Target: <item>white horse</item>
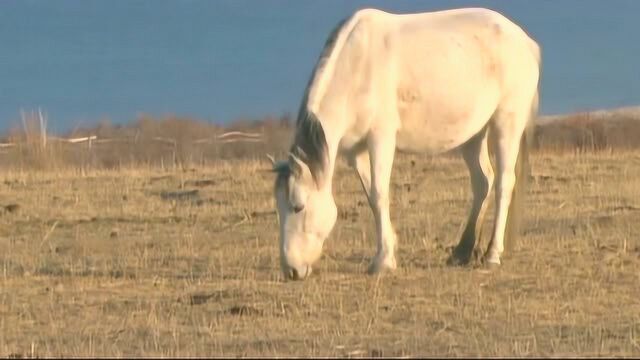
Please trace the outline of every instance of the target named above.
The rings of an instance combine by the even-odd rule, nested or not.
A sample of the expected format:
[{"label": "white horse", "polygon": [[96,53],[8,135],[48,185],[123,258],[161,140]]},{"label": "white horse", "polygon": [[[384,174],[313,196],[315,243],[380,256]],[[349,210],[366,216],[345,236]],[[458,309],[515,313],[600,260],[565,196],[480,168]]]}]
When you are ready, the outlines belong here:
[{"label": "white horse", "polygon": [[287,160],[277,162],[270,156],[276,176],[274,191],[279,219],[281,266],[286,278],[303,279],[311,273],[311,265],[320,257],[324,240],[328,237],[336,221],[337,211],[332,192],[332,179],[338,153],[342,153],[357,172],[375,218],[377,237],[377,252],[369,268],[369,274],[396,267],[396,237],[389,216],[389,185],[395,150],[437,154],[459,147],[470,173],[473,202],[464,233],[449,262],[462,265],[469,261],[479,234],[494,179],[490,150],[496,154],[496,215],[492,239],[483,258],[485,264],[499,266],[506,238],[517,236],[517,206],[522,200],[520,191],[528,174],[527,153],[538,103],[538,86],[540,71],[540,48],[520,27],[501,15],[488,9],[472,8],[412,14],[393,14],[373,9],[359,10],[336,27],[328,39],[308,85],[299,112],[294,140]]}]

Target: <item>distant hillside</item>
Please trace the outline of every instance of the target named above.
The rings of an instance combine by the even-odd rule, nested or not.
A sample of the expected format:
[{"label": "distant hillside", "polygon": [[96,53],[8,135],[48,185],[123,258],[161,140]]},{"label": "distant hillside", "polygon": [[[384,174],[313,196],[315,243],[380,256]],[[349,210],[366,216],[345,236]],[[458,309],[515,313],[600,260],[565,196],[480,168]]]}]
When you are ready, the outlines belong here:
[{"label": "distant hillside", "polygon": [[586,112],[579,112],[567,114],[562,114],[542,116],[539,117],[537,123],[540,125],[545,125],[554,121],[561,121],[576,117],[577,116],[584,116],[595,119],[602,120],[614,120],[622,118],[631,118],[640,120],[640,106],[630,106],[628,107],[623,107],[611,109],[603,109]]},{"label": "distant hillside", "polygon": [[[77,129],[61,137],[41,136],[38,119],[28,118],[23,128],[14,128],[0,138],[0,167],[25,167],[52,168],[68,166],[85,166],[99,168],[146,165],[176,166],[185,167],[219,161],[223,159],[252,158],[264,158],[266,153],[272,154],[279,158],[286,156],[294,130],[292,117],[285,116],[236,121],[223,127],[200,120],[176,117],[156,118],[144,116],[123,125],[116,125],[103,121],[90,128]],[[582,152],[623,149],[640,149],[640,106],[624,108],[538,117],[533,150],[555,152]]]},{"label": "distant hillside", "polygon": [[640,148],[640,106],[619,108],[539,117],[537,121],[536,140],[536,148],[540,149],[551,150],[587,151],[591,150]]}]

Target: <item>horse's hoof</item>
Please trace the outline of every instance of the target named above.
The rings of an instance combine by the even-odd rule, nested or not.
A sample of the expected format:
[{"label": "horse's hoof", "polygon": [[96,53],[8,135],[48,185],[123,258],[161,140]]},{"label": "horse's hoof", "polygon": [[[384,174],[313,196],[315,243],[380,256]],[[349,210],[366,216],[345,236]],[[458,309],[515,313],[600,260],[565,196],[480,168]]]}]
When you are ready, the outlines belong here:
[{"label": "horse's hoof", "polygon": [[501,254],[490,251],[488,251],[482,256],[481,260],[481,264],[485,267],[499,267],[501,263]]},{"label": "horse's hoof", "polygon": [[385,271],[392,271],[396,270],[397,266],[396,262],[395,257],[391,257],[383,260],[379,260],[376,256],[367,269],[367,274],[372,275],[378,274]]},{"label": "horse's hoof", "polygon": [[477,249],[474,249],[473,246],[466,245],[462,245],[458,244],[457,246],[451,248],[452,250],[450,255],[446,262],[447,266],[465,266],[469,265],[475,256]]},{"label": "horse's hoof", "polygon": [[454,253],[447,259],[446,264],[453,267],[460,266],[464,266],[468,265],[470,261],[470,257],[466,257],[461,255],[458,255]]},{"label": "horse's hoof", "polygon": [[500,263],[492,262],[488,261],[484,261],[482,264],[482,268],[487,271],[490,272],[496,271],[500,269],[501,265]]}]

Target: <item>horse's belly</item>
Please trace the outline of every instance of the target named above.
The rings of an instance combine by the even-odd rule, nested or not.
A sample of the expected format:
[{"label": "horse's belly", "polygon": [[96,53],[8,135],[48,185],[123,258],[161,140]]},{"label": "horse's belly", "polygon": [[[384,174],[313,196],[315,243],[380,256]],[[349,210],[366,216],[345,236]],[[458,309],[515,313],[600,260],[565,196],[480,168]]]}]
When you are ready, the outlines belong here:
[{"label": "horse's belly", "polygon": [[478,119],[475,113],[467,110],[463,107],[447,109],[436,111],[429,111],[430,106],[416,106],[403,108],[401,102],[399,111],[401,127],[397,131],[396,146],[400,151],[415,152],[440,153],[456,148],[465,142],[480,130],[489,119]]}]

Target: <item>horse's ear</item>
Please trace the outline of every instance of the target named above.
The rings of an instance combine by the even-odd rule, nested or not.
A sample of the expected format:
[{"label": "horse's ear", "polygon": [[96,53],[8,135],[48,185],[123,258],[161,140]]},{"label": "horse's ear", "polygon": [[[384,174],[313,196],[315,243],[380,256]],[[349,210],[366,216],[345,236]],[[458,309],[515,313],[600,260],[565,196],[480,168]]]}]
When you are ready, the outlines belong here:
[{"label": "horse's ear", "polygon": [[312,180],[312,176],[308,165],[303,162],[299,157],[294,154],[290,152],[289,155],[289,161],[288,161],[291,172],[291,174],[297,178],[297,179],[301,179],[306,181],[308,180]]},{"label": "horse's ear", "polygon": [[297,156],[290,152],[289,155],[289,162],[291,169],[292,174],[296,177],[299,178],[303,173],[303,168],[306,166]]},{"label": "horse's ear", "polygon": [[279,173],[283,172],[288,165],[285,161],[276,161],[274,157],[269,154],[265,154],[269,161],[271,165],[271,168],[262,170],[263,172]]},{"label": "horse's ear", "polygon": [[270,161],[273,168],[277,167],[276,166],[276,162],[274,158],[274,157],[269,154],[265,154],[266,156]]},{"label": "horse's ear", "polygon": [[306,153],[304,151],[300,146],[296,146],[297,153],[298,153],[300,158],[301,156],[304,159],[308,159],[308,157]]},{"label": "horse's ear", "polygon": [[271,169],[267,170],[263,170],[263,171],[274,172],[280,174],[280,175],[285,174],[289,174],[290,172],[290,167],[289,162],[285,160],[277,161],[276,161],[274,157],[268,154],[266,154],[266,156],[269,160],[272,166]]}]

